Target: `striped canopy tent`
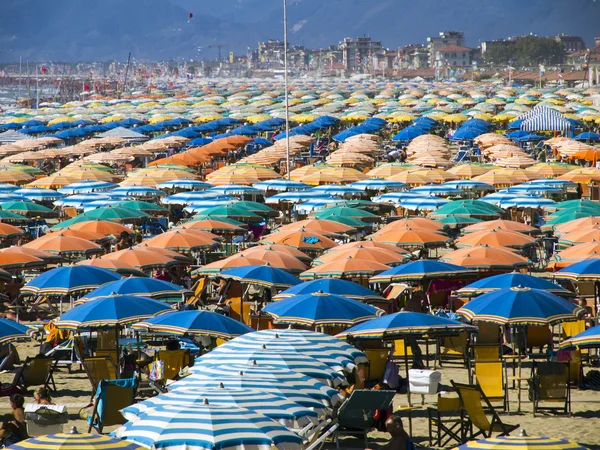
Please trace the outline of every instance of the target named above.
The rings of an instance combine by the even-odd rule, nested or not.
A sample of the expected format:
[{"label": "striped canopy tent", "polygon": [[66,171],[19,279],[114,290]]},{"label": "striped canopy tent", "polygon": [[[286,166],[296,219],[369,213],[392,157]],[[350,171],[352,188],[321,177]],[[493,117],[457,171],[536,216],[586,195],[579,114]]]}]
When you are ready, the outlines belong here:
[{"label": "striped canopy tent", "polygon": [[521,130],[530,132],[535,131],[556,131],[563,132],[570,131],[572,127],[571,124],[562,114],[555,110],[542,105],[538,105],[529,112],[520,117],[519,120],[522,120],[520,127]]}]

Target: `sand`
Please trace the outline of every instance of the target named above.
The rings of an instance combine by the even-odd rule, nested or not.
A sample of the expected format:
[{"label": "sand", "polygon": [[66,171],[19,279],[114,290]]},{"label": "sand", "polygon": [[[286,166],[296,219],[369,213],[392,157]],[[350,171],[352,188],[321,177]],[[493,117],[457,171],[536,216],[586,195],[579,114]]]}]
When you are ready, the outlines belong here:
[{"label": "sand", "polygon": [[[572,389],[572,417],[548,414],[539,414],[534,418],[532,412],[532,405],[528,398],[525,388],[521,394],[522,413],[501,414],[502,420],[510,424],[519,424],[530,435],[545,435],[573,440],[593,450],[600,450],[600,391]],[[84,372],[79,370],[79,365],[74,365],[71,375],[65,368],[60,369],[54,376],[57,388],[54,398],[55,403],[66,405],[71,419],[65,430],[75,425],[80,431],[87,431],[87,423],[79,418],[78,411],[89,403],[91,396],[91,386]],[[412,414],[413,429],[412,434],[414,441],[425,448],[429,448],[428,439],[427,406],[435,405],[436,395],[425,396],[425,405],[421,406],[421,395],[412,395],[413,403],[416,407]],[[442,376],[442,384],[446,386],[450,385],[450,381],[467,382],[467,370],[456,366],[445,366],[440,369]],[[21,357],[32,356],[37,353],[38,344],[28,343],[18,343],[17,347]],[[386,433],[374,432],[369,435],[373,448],[386,442],[388,437]],[[345,438],[341,441],[340,448],[365,448],[361,440]],[[511,412],[517,410],[517,391],[510,389],[509,394]],[[407,396],[398,394],[393,405],[398,408],[407,404]],[[0,377],[2,383],[11,383],[14,373],[2,373]],[[4,398],[0,403],[0,413],[9,412],[8,398]],[[33,386],[26,398],[26,402],[33,402]],[[526,367],[522,375],[528,376],[530,369]],[[105,433],[112,431],[116,426],[105,428]],[[404,418],[404,425],[408,430],[408,419]],[[407,413],[403,411],[402,416],[407,418]],[[326,447],[335,448],[333,444]],[[452,448],[456,445],[451,445],[447,448]]]}]

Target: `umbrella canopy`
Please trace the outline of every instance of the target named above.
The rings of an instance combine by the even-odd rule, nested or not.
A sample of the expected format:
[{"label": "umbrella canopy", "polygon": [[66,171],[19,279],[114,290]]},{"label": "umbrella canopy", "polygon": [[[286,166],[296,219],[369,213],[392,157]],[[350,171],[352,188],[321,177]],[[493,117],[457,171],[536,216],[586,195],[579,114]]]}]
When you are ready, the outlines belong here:
[{"label": "umbrella canopy", "polygon": [[77,262],[77,265],[85,265],[107,269],[117,273],[121,275],[128,275],[138,277],[147,277],[148,275],[135,267],[125,262],[105,259],[95,258],[97,259],[88,259]]},{"label": "umbrella canopy", "polygon": [[25,340],[29,340],[32,334],[37,330],[16,322],[12,320],[4,318],[0,318],[0,344],[4,345],[4,344],[17,341]]},{"label": "umbrella canopy", "polygon": [[[345,382],[345,378],[330,367],[316,359],[306,355],[293,352],[278,352],[277,349],[271,350],[266,344],[257,349],[250,349],[243,351],[226,346],[227,347],[219,346],[212,351],[202,356],[195,361],[210,364],[256,364],[264,366],[269,366],[287,369],[316,379],[322,383],[335,387],[340,385]],[[194,377],[200,377],[201,367],[195,369]]]},{"label": "umbrella canopy", "polygon": [[485,271],[494,270],[508,270],[512,271],[516,268],[530,266],[531,262],[527,259],[506,248],[498,247],[479,246],[460,249],[445,254],[440,260],[441,261],[461,266],[472,269]]},{"label": "umbrella canopy", "polygon": [[236,408],[245,408],[263,415],[291,429],[297,429],[318,421],[318,414],[314,410],[304,407],[285,398],[277,395],[256,390],[227,389],[222,383],[217,389],[200,389],[188,388],[175,392],[165,393],[124,408],[122,412],[125,418],[132,421],[137,420],[141,414],[150,409],[162,406],[168,409],[184,407],[194,407],[199,404],[203,404],[205,399],[211,404],[220,405],[225,405]]},{"label": "umbrella canopy", "polygon": [[161,299],[175,299],[179,301],[187,294],[191,294],[191,291],[179,285],[165,281],[152,278],[128,277],[119,280],[107,283],[82,297],[81,301],[87,301],[101,297],[106,297],[114,295],[129,295],[147,297]]},{"label": "umbrella canopy", "polygon": [[567,320],[576,320],[580,316],[585,313],[585,309],[580,307],[544,290],[518,287],[503,289],[484,294],[472,300],[459,309],[457,313],[464,316],[472,321],[482,321],[500,324],[525,325],[545,325]]},{"label": "umbrella canopy", "polygon": [[200,450],[233,450],[241,448],[252,448],[257,450],[288,449],[301,449],[302,439],[282,425],[262,415],[247,409],[233,407],[229,405],[211,404],[206,399],[203,403],[189,407],[181,406],[174,408],[158,406],[141,413],[136,421],[127,423],[116,431],[118,436],[141,444],[146,447],[167,450],[173,450],[185,447]]},{"label": "umbrella canopy", "polygon": [[500,436],[466,442],[455,449],[456,450],[532,450],[536,449],[559,450],[587,450],[587,448],[576,443],[565,439],[539,436],[527,436],[523,429],[518,436]]},{"label": "umbrella canopy", "polygon": [[179,311],[160,315],[133,325],[133,329],[156,333],[163,333],[179,335],[207,336],[224,339],[230,339],[254,331],[253,329],[238,321],[223,315],[208,311],[201,311]]},{"label": "umbrella canopy", "polygon": [[555,274],[555,279],[562,279],[578,281],[595,281],[600,280],[600,259],[596,258],[591,259],[591,258],[570,265],[566,268],[562,269]]},{"label": "umbrella canopy", "polygon": [[279,299],[314,293],[321,291],[326,293],[338,295],[345,297],[363,301],[367,301],[372,300],[379,301],[383,300],[383,297],[357,283],[352,282],[347,280],[331,278],[320,279],[304,282],[285,290],[274,296],[274,299]]},{"label": "umbrella canopy", "polygon": [[82,433],[78,433],[74,428],[70,433],[63,433],[47,435],[43,435],[27,439],[10,446],[11,449],[26,450],[34,449],[55,450],[72,450],[76,449],[87,450],[141,450],[145,448],[129,441],[114,438],[104,435]]},{"label": "umbrella canopy", "polygon": [[210,236],[211,233],[203,232],[199,230],[184,230],[171,231],[159,234],[146,241],[148,246],[163,248],[182,253],[188,253],[197,251],[213,249],[219,246],[219,243],[213,240]]},{"label": "umbrella canopy", "polygon": [[457,321],[428,314],[413,312],[400,312],[373,319],[357,325],[336,336],[342,338],[350,338],[373,339],[391,338],[408,334],[435,334],[454,333],[464,330],[473,330],[476,328]]},{"label": "umbrella canopy", "polygon": [[43,295],[68,295],[82,292],[91,291],[104,284],[113,281],[119,280],[121,275],[105,269],[89,266],[63,266],[48,271],[41,274],[26,284],[21,290],[24,294]]},{"label": "umbrella canopy", "polygon": [[537,242],[537,240],[522,233],[498,229],[493,229],[491,230],[484,230],[471,233],[460,238],[455,243],[457,247],[473,247],[481,245],[486,245],[492,247],[503,247],[522,248],[533,245]]},{"label": "umbrella canopy", "polygon": [[586,330],[560,343],[560,349],[581,348],[587,348],[600,347],[600,325],[597,325]]},{"label": "umbrella canopy", "polygon": [[370,279],[370,283],[389,283],[398,281],[427,280],[445,278],[457,278],[463,276],[471,276],[476,275],[474,271],[463,267],[434,260],[418,260],[392,268],[375,276]]},{"label": "umbrella canopy", "polygon": [[457,294],[461,296],[474,296],[493,291],[515,287],[524,287],[538,289],[546,291],[556,295],[565,296],[571,296],[575,295],[563,287],[542,278],[515,272],[514,273],[502,274],[484,278],[476,281],[458,290]]},{"label": "umbrella canopy", "polygon": [[235,255],[233,258],[237,257],[246,256],[253,259],[257,259],[263,261],[262,265],[268,264],[268,265],[285,270],[292,273],[299,273],[306,270],[307,266],[295,257],[283,252],[270,249],[268,246],[256,246],[250,252],[244,251]]},{"label": "umbrella canopy", "polygon": [[393,230],[370,236],[373,241],[382,243],[395,245],[399,247],[407,249],[414,248],[421,248],[441,246],[445,245],[450,239],[446,236],[426,229],[412,228],[401,229]]},{"label": "umbrella canopy", "polygon": [[287,272],[273,267],[265,266],[245,266],[226,270],[221,272],[220,277],[227,279],[231,279],[249,284],[255,284],[272,288],[285,288],[299,284],[300,280]]},{"label": "umbrella canopy", "polygon": [[344,259],[335,259],[307,270],[300,275],[301,280],[308,280],[318,278],[343,278],[368,277],[386,270],[390,267],[376,261],[348,257]]},{"label": "umbrella canopy", "polygon": [[64,234],[60,232],[58,233],[52,233],[34,240],[23,245],[23,247],[28,248],[45,251],[50,253],[65,254],[83,254],[102,253],[103,249],[100,245],[85,239],[77,237],[64,235]]},{"label": "umbrella canopy", "polygon": [[72,230],[78,230],[101,234],[107,236],[111,235],[116,236],[120,235],[124,232],[128,234],[133,234],[133,230],[125,226],[115,222],[106,220],[86,220],[68,226]]},{"label": "umbrella canopy", "polygon": [[261,240],[261,243],[272,244],[283,244],[302,251],[310,251],[320,253],[330,248],[336,247],[338,244],[334,241],[323,235],[315,231],[303,228],[295,230],[283,231],[268,235]]},{"label": "umbrella canopy", "polygon": [[172,266],[181,263],[173,256],[169,256],[151,250],[152,248],[135,247],[110,253],[101,257],[101,259],[115,260],[129,264],[143,271]]},{"label": "umbrella canopy", "polygon": [[263,311],[275,318],[275,323],[288,324],[295,324],[307,326],[351,326],[361,322],[378,316],[382,311],[374,307],[349,298],[333,294],[320,292],[294,296],[265,306]]},{"label": "umbrella canopy", "polygon": [[[56,322],[57,328],[73,330],[101,328],[121,326],[149,318],[161,313],[171,311],[171,307],[167,304],[150,298],[125,295],[115,295],[108,297],[104,297],[97,299],[88,301],[75,307],[69,311],[61,315]],[[88,266],[77,266],[80,267],[90,267]]]}]

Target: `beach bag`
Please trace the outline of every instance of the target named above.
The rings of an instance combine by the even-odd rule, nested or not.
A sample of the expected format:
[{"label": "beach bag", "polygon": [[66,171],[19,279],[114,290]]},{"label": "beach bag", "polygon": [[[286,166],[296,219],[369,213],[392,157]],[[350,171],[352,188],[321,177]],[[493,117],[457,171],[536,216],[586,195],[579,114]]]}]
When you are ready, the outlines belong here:
[{"label": "beach bag", "polygon": [[386,366],[383,380],[383,384],[384,383],[394,390],[398,388],[400,384],[399,373],[399,369],[395,362],[389,357]]},{"label": "beach bag", "polygon": [[154,381],[158,381],[163,379],[164,377],[164,361],[160,360],[156,360],[152,364],[151,363],[149,376],[150,380]]}]

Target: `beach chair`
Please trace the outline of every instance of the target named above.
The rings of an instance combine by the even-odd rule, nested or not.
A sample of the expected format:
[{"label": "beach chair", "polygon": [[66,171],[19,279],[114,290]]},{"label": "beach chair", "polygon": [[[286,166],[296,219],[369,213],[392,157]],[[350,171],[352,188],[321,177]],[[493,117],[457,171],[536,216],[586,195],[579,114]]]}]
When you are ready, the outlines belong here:
[{"label": "beach chair", "polygon": [[469,337],[467,332],[463,332],[456,336],[447,336],[437,340],[438,348],[438,362],[441,367],[443,363],[450,364],[459,364],[465,367],[468,367],[468,343]]},{"label": "beach chair", "polygon": [[56,386],[53,377],[53,373],[56,366],[56,360],[52,357],[38,357],[33,358],[27,357],[23,365],[16,373],[12,384],[25,390],[31,386],[41,385],[48,390],[51,384],[52,390],[56,391]]},{"label": "beach chair", "polygon": [[[534,361],[532,368],[532,378],[529,382],[529,397],[533,404],[533,412],[534,416],[539,411],[547,411],[568,414],[570,415],[571,411],[569,373],[569,364],[560,362],[538,362]],[[540,402],[544,402],[547,406],[541,406]],[[553,403],[555,406],[548,406],[548,403]]]},{"label": "beach chair", "polygon": [[405,347],[404,343],[404,339],[397,339],[393,341],[394,348],[392,355],[394,361],[400,363],[404,364],[406,362],[412,363],[414,358],[412,348],[409,344]]},{"label": "beach chair", "polygon": [[465,439],[465,412],[459,397],[446,397],[439,394],[436,407],[427,407],[429,436],[429,445],[434,446],[434,440],[437,447],[447,447],[450,442],[455,441],[460,445]]},{"label": "beach chair", "polygon": [[[552,342],[552,333],[551,329],[547,326],[533,326],[529,325],[528,327],[527,325],[526,342],[528,350],[528,355],[531,357],[539,357],[546,358],[547,354],[543,352],[544,347],[548,348]],[[534,355],[533,351],[534,346],[540,349],[539,353],[535,354]]]},{"label": "beach chair", "polygon": [[473,352],[473,357],[475,362],[484,362],[501,361],[501,347],[499,344],[487,345],[489,344],[477,345],[477,344],[472,346]]},{"label": "beach chair", "polygon": [[501,401],[503,405],[503,410],[507,411],[509,407],[508,400],[508,392],[506,384],[505,369],[505,364],[501,361],[490,361],[486,362],[475,362],[475,378],[478,386],[479,386],[490,402],[497,402]]},{"label": "beach chair", "polygon": [[368,446],[368,434],[376,425],[380,413],[391,408],[396,391],[384,390],[375,391],[371,390],[355,390],[341,406],[338,411],[336,420],[338,426],[334,433],[334,437],[336,442],[336,448],[339,449],[339,437],[342,435],[362,435],[366,449]]},{"label": "beach chair", "polygon": [[[578,320],[578,321],[568,322],[563,322],[561,325],[562,330],[561,335],[562,339],[565,340],[578,334],[586,330],[586,320]],[[587,360],[589,357],[589,349],[585,348],[580,349],[582,357]]]},{"label": "beach chair", "polygon": [[387,362],[389,355],[389,349],[365,349],[364,352],[366,356],[369,361],[369,367],[367,379],[366,381],[374,381],[378,382],[383,380],[385,373]]},{"label": "beach chair", "polygon": [[88,434],[94,429],[101,434],[105,426],[119,425],[123,424],[127,421],[120,411],[134,403],[136,392],[136,377],[116,380],[101,380],[96,391],[92,413],[88,418]]},{"label": "beach chair", "polygon": [[96,357],[103,358],[110,358],[114,365],[117,366],[119,365],[119,361],[118,350],[116,349],[96,349],[95,353],[94,351]]},{"label": "beach chair", "polygon": [[163,380],[175,380],[182,368],[193,366],[193,360],[189,349],[185,350],[162,350],[157,352],[156,359],[164,362],[163,375]]},{"label": "beach chair", "polygon": [[101,380],[115,380],[119,378],[117,368],[110,357],[105,356],[103,357],[93,357],[83,358],[82,364],[92,386],[92,392],[96,391]]},{"label": "beach chair", "polygon": [[494,345],[500,345],[501,340],[500,325],[484,322],[478,322],[477,325],[479,329],[476,336],[476,344],[481,345],[485,344]]},{"label": "beach chair", "polygon": [[252,303],[249,301],[244,301],[240,298],[235,299],[227,300],[227,304],[229,305],[230,309],[230,317],[241,322],[245,324],[250,324],[250,316]]},{"label": "beach chair", "polygon": [[[504,423],[481,389],[478,385],[473,385],[458,383],[451,380],[452,385],[459,396],[462,405],[468,417],[467,430],[465,440],[471,440],[480,435],[486,438],[490,438],[494,432],[504,436],[519,428],[520,425],[511,425]],[[485,406],[493,418],[490,422],[483,407]],[[479,431],[473,433],[473,426]]]}]

